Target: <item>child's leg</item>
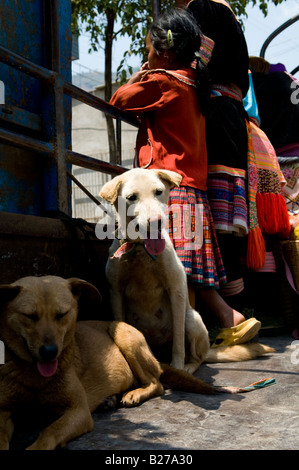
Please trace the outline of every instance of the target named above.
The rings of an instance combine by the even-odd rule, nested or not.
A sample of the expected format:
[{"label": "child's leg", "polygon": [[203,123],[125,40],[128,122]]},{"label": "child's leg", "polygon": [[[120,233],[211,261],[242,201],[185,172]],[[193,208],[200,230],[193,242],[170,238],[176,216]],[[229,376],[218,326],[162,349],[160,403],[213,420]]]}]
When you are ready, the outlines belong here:
[{"label": "child's leg", "polygon": [[212,288],[205,288],[197,290],[200,300],[203,301],[209,310],[216,316],[220,323],[221,328],[229,328],[237,325],[241,323],[245,320],[245,317],[239,312],[230,307],[220,295],[216,289]]},{"label": "child's leg", "polygon": [[[196,291],[196,293],[200,299],[210,311],[219,320],[220,326],[220,330],[211,347],[212,348],[216,348],[220,346],[230,346],[236,344],[243,344],[252,340],[257,335],[259,330],[261,327],[261,322],[253,318],[251,318],[245,321],[245,317],[238,311],[229,306],[221,296],[216,289],[211,287],[212,288],[202,288]],[[189,286],[189,295],[190,301],[195,298],[195,289]]]}]

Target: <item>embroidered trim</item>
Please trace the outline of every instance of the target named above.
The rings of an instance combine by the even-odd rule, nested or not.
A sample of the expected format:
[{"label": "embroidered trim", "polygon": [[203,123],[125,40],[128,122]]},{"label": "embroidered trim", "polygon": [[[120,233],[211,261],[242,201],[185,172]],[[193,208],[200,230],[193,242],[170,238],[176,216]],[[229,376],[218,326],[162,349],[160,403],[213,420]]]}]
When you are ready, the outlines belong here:
[{"label": "embroidered trim", "polygon": [[233,98],[238,101],[242,102],[242,93],[239,87],[232,83],[227,86],[219,84],[213,84],[212,86],[211,97],[219,96],[227,96]]},{"label": "embroidered trim", "polygon": [[216,164],[214,165],[208,165],[208,173],[225,173],[229,174],[233,176],[238,176],[244,178],[246,177],[246,170],[228,167],[224,165]]},{"label": "embroidered trim", "polygon": [[155,73],[164,73],[172,76],[177,79],[177,80],[195,88],[196,88],[195,80],[184,76],[180,74],[170,71],[163,69],[154,69],[146,72],[143,76],[140,81],[143,81],[144,77],[145,77],[150,74]]},{"label": "embroidered trim", "polygon": [[127,241],[123,242],[120,246],[110,258],[111,260],[117,258],[115,259],[119,259],[124,255],[132,254],[135,252],[137,245],[138,245],[142,246],[147,254],[155,261],[158,257],[149,252],[144,243],[140,243],[136,242],[137,243],[131,242],[125,242]]}]

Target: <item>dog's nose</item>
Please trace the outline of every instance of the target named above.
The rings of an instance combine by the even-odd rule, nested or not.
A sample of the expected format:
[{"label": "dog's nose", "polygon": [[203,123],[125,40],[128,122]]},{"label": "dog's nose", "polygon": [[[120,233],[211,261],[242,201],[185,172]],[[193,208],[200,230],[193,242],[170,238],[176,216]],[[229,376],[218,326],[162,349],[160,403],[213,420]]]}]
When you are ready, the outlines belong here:
[{"label": "dog's nose", "polygon": [[58,348],[56,344],[51,344],[49,345],[44,345],[40,347],[39,353],[41,357],[41,359],[47,362],[47,361],[51,361],[56,357],[58,352]]}]

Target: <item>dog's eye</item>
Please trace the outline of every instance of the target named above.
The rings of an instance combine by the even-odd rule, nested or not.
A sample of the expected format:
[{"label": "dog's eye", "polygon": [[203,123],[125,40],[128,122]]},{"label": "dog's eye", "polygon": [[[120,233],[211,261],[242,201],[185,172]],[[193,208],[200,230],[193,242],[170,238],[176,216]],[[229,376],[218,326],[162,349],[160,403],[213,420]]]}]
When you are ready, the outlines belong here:
[{"label": "dog's eye", "polygon": [[37,322],[38,320],[38,315],[36,314],[27,314],[23,313],[24,316],[30,320],[34,322]]},{"label": "dog's eye", "polygon": [[155,195],[158,196],[162,195],[163,191],[162,190],[158,190],[158,188],[155,192]]},{"label": "dog's eye", "polygon": [[131,202],[133,202],[137,200],[137,195],[135,194],[131,194],[133,195],[128,196],[127,199],[128,200]]},{"label": "dog's eye", "polygon": [[66,316],[68,312],[64,312],[66,313],[62,313],[56,314],[56,320],[60,320]]}]

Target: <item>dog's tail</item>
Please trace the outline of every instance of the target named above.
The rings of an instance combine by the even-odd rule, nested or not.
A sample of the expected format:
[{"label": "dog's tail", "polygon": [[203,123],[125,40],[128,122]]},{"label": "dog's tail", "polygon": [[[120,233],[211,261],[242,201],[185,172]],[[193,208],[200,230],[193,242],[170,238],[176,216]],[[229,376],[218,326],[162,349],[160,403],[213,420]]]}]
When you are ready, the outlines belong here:
[{"label": "dog's tail", "polygon": [[[168,364],[160,363],[160,367],[162,371],[160,378],[161,383],[166,387],[172,389],[191,393],[215,395],[221,393],[227,393],[231,394],[242,393],[249,390],[237,387],[233,387],[229,386],[225,387],[219,387],[211,385],[194,376],[186,371],[177,369],[170,366]],[[275,349],[259,343],[248,343],[243,345],[239,345],[210,349],[204,362],[210,363],[241,362],[254,359],[263,355],[271,353],[275,353]]]},{"label": "dog's tail", "polygon": [[212,386],[206,383],[200,379],[195,377],[191,374],[183,370],[180,370],[163,363],[160,364],[162,371],[160,378],[160,380],[164,386],[173,390],[177,390],[186,392],[202,394],[216,394],[220,392]]},{"label": "dog's tail", "polygon": [[211,348],[208,353],[206,357],[204,362],[209,363],[241,362],[254,359],[263,355],[270,353],[274,353],[275,349],[265,345],[258,343],[246,343],[246,344],[215,348]]}]

